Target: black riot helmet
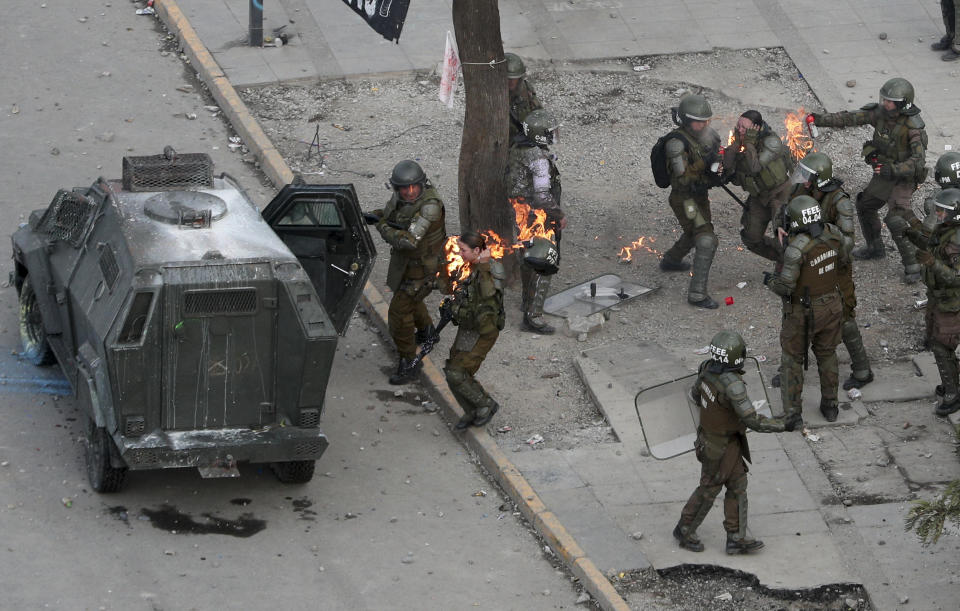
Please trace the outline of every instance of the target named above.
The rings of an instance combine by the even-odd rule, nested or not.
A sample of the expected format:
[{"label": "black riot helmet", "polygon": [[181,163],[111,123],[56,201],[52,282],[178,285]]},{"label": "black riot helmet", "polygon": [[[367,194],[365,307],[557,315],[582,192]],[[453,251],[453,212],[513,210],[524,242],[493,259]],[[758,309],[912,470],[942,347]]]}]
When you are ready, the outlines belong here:
[{"label": "black riot helmet", "polygon": [[709,346],[712,362],[710,367],[712,371],[723,371],[738,370],[743,368],[746,352],[745,344],[740,334],[727,330],[722,330],[713,337]]},{"label": "black riot helmet", "polygon": [[787,206],[786,212],[786,216],[789,220],[789,231],[794,233],[804,231],[809,231],[811,227],[815,225],[819,226],[822,222],[822,212],[818,201],[809,195],[801,195],[792,199]]},{"label": "black riot helmet", "polygon": [[935,167],[935,179],[938,185],[942,188],[955,188],[960,187],[960,152],[951,151],[942,155],[937,161]]},{"label": "black riot helmet", "polygon": [[960,195],[960,189],[954,188],[948,188],[942,190],[935,198],[936,204],[935,208],[938,214],[943,212],[944,216],[940,218],[940,222],[945,223],[956,223],[960,222]]},{"label": "black riot helmet", "polygon": [[425,173],[420,165],[416,162],[412,160],[403,160],[394,166],[390,179],[390,183],[394,188],[416,184],[421,184],[425,183],[427,179]]},{"label": "black riot helmet", "polygon": [[902,112],[911,108],[913,104],[915,95],[914,89],[911,83],[904,78],[896,77],[885,82],[881,88],[879,93],[881,102],[887,100],[894,102],[898,110]]}]

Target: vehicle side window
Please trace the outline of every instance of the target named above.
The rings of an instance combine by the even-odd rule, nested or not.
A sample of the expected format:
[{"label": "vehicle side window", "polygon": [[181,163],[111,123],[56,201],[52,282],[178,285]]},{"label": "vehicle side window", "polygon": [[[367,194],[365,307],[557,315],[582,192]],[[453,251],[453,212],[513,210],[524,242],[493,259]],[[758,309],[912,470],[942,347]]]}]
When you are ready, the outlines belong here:
[{"label": "vehicle side window", "polygon": [[331,227],[340,228],[343,224],[337,206],[333,200],[318,198],[314,196],[298,197],[293,203],[288,212],[278,221],[277,225],[286,226]]}]

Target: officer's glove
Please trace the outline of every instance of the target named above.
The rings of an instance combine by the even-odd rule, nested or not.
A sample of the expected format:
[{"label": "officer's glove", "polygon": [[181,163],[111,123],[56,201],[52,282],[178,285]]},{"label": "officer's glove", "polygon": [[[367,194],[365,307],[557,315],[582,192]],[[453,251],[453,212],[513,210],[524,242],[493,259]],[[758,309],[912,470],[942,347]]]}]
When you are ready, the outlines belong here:
[{"label": "officer's glove", "polygon": [[365,222],[369,225],[374,225],[378,223],[381,219],[381,217],[373,213],[363,213],[363,218]]},{"label": "officer's glove", "polygon": [[744,144],[754,144],[757,142],[760,131],[756,128],[750,128],[745,130],[742,140]]},{"label": "officer's glove", "polygon": [[939,221],[935,212],[926,215],[922,223],[922,231],[928,235],[932,234],[936,227]]},{"label": "officer's glove", "polygon": [[763,282],[764,286],[769,286],[769,281],[773,278],[774,274],[770,272],[764,270],[763,275]]},{"label": "officer's glove", "polygon": [[917,249],[916,256],[917,260],[921,265],[928,266],[932,265],[935,260],[935,256],[927,250],[921,250]]},{"label": "officer's glove", "polygon": [[894,174],[893,169],[890,164],[882,164],[878,170],[877,175],[883,178],[893,178]]}]

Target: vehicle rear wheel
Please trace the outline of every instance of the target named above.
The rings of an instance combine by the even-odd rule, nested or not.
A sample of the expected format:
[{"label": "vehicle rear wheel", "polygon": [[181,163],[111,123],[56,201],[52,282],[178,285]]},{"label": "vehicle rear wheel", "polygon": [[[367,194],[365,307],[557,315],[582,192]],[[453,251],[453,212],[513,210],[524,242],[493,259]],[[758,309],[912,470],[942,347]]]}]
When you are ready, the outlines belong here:
[{"label": "vehicle rear wheel", "polygon": [[111,465],[110,457],[113,441],[104,427],[97,427],[94,421],[88,417],[86,437],[86,464],[88,479],[91,486],[98,493],[110,493],[119,491],[123,484],[127,467],[117,468]]},{"label": "vehicle rear wheel", "polygon": [[44,330],[40,308],[29,275],[24,279],[21,289],[19,299],[19,326],[23,350],[22,356],[31,363],[38,366],[50,365],[56,360],[50,347]]},{"label": "vehicle rear wheel", "polygon": [[280,462],[272,463],[271,467],[280,482],[293,484],[311,482],[315,469],[315,461],[311,460],[299,461]]}]

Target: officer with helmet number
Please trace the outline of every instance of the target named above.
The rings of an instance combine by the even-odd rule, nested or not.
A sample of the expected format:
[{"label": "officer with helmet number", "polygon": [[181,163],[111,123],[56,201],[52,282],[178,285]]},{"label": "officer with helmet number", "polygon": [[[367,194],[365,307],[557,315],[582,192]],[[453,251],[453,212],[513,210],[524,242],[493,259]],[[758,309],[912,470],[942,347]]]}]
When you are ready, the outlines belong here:
[{"label": "officer with helmet number", "polygon": [[386,206],[367,215],[368,222],[374,222],[383,239],[392,247],[386,282],[393,293],[388,310],[388,327],[399,356],[397,371],[389,379],[391,384],[399,385],[412,381],[417,373],[411,365],[416,355],[417,344],[426,340],[433,332],[432,320],[423,301],[435,287],[444,256],[443,247],[446,240],[444,204],[418,162],[405,160],[395,164],[390,179],[393,194]]},{"label": "officer with helmet number", "polygon": [[920,111],[914,104],[914,87],[904,78],[892,78],[881,87],[879,103],[868,104],[856,112],[816,113],[810,115],[817,126],[844,128],[854,126],[871,125],[875,128],[872,138],[863,145],[864,161],[873,168],[873,176],[867,186],[857,197],[856,205],[866,244],[851,253],[855,259],[872,259],[885,257],[885,252],[881,237],[881,222],[877,212],[886,204],[889,208],[884,218],[899,252],[904,269],[904,282],[910,284],[917,282],[920,278],[921,267],[916,258],[916,247],[904,236],[904,223],[890,222],[896,216],[908,220],[913,216],[910,201],[913,192],[926,178],[925,155],[928,141]]},{"label": "officer with helmet number", "polygon": [[746,348],[742,337],[737,333],[725,330],[716,334],[710,343],[711,358],[701,362],[696,381],[691,389],[691,397],[700,408],[700,423],[695,444],[696,457],[701,464],[701,475],[699,484],[683,508],[673,534],[681,547],[698,553],[705,549],[696,532],[710,510],[722,487],[726,486],[723,526],[727,533],[726,554],[750,553],[763,547],[763,542],[748,535],[747,528],[747,474],[750,455],[746,434],[747,428],[760,432],[792,431],[781,418],[769,418],[757,413],[742,379]]},{"label": "officer with helmet number", "polygon": [[835,422],[839,414],[838,401],[839,374],[836,347],[840,342],[843,305],[839,289],[841,269],[850,264],[842,232],[834,225],[823,222],[819,204],[813,197],[802,195],[791,200],[786,209],[786,220],[789,224],[787,246],[784,252],[782,269],[772,274],[765,274],[764,282],[774,292],[783,298],[783,316],[780,340],[782,350],[781,363],[781,392],[785,421],[793,427],[802,425],[802,390],[808,347],[812,347],[817,363],[821,392],[820,411],[828,422]]}]

